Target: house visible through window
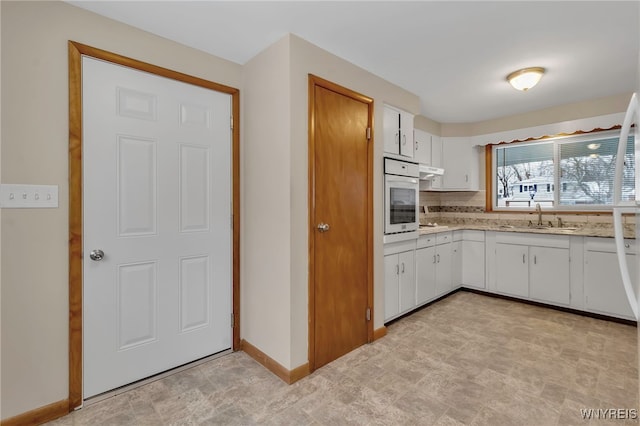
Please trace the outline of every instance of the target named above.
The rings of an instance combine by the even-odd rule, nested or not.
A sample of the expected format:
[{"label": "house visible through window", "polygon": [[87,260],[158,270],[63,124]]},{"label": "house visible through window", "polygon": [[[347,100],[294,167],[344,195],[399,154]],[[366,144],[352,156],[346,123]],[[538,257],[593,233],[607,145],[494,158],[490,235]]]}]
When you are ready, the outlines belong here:
[{"label": "house visible through window", "polygon": [[[492,160],[493,209],[531,209],[537,202],[543,207],[560,210],[607,210],[613,203],[613,186],[619,134],[617,130],[541,140],[542,141],[494,145],[491,150]],[[629,136],[625,158],[622,194],[623,200],[635,198],[634,163],[634,151],[633,136]],[[555,188],[560,188],[559,194],[555,192]]]}]

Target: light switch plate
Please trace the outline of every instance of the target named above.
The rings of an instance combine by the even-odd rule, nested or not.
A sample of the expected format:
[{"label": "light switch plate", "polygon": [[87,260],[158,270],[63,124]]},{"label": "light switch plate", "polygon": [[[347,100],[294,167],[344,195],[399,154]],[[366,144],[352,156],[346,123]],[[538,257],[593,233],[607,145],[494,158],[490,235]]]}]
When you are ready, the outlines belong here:
[{"label": "light switch plate", "polygon": [[37,185],[15,184],[0,184],[0,208],[58,208],[58,185]]}]

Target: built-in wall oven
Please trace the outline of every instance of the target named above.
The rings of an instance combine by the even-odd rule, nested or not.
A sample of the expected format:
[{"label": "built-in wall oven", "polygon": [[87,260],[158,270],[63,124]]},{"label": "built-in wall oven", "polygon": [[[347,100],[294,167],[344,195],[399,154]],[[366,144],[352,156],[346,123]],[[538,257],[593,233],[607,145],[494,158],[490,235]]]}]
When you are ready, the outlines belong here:
[{"label": "built-in wall oven", "polygon": [[411,232],[416,233],[419,227],[419,168],[418,164],[389,158],[384,158],[385,200],[385,222],[384,231],[385,235]]}]

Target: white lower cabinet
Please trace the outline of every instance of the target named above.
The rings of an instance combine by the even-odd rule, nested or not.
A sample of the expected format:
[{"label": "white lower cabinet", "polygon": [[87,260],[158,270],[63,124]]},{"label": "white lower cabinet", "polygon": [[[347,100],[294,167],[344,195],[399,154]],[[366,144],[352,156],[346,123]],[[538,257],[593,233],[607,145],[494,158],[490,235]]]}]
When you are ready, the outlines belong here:
[{"label": "white lower cabinet", "polygon": [[496,243],[496,288],[499,292],[515,296],[529,298],[528,283],[528,246],[503,243]]},{"label": "white lower cabinet", "polygon": [[[546,303],[630,320],[634,318],[622,282],[613,238],[605,238],[509,232],[462,230],[423,235],[417,240],[384,245],[385,291],[385,323],[449,292],[458,286],[473,287],[518,298]],[[636,260],[636,240],[627,240],[627,261],[632,267]],[[638,284],[638,271],[633,266],[630,270],[632,282]]]},{"label": "white lower cabinet", "polygon": [[454,258],[452,250],[452,232],[448,231],[435,234],[423,235],[417,241],[386,244],[384,248],[385,288],[385,322],[398,317],[434,299],[451,291],[454,287],[454,282],[452,278],[452,262]]},{"label": "white lower cabinet", "polygon": [[[633,320],[634,316],[625,292],[619,268],[617,255],[615,249],[615,241],[611,238],[585,238],[584,255],[584,306],[587,311]],[[627,245],[626,256],[630,271],[631,281],[637,283],[637,271],[634,266],[636,260],[635,245],[633,240],[628,240]]]},{"label": "white lower cabinet", "polygon": [[454,284],[456,284],[461,284],[466,287],[471,287],[479,289],[485,289],[485,232],[474,230],[462,230],[462,245],[461,250],[462,264],[460,268],[461,280],[457,283],[455,283],[455,278],[456,270],[454,264]]},{"label": "white lower cabinet", "polygon": [[461,286],[463,273],[463,241],[456,240],[454,235],[454,240],[451,246],[451,255],[452,263],[451,267],[452,275],[452,288],[456,288]]},{"label": "white lower cabinet", "polygon": [[452,232],[448,231],[440,233],[424,235],[420,237],[418,241],[416,254],[417,270],[417,301],[418,305],[422,304],[447,293],[453,289],[452,268]]},{"label": "white lower cabinet", "polygon": [[385,255],[385,319],[387,320],[406,312],[415,307],[416,303],[415,254],[415,250],[411,250],[395,254]]},{"label": "white lower cabinet", "polygon": [[490,263],[494,266],[495,288],[497,292],[512,296],[558,305],[566,306],[570,305],[571,295],[569,244],[569,238],[565,236],[542,235],[510,233],[498,233],[495,242],[495,259]]},{"label": "white lower cabinet", "polygon": [[569,248],[563,248],[541,247],[533,246],[529,248],[530,268],[529,284],[530,288],[530,297],[535,300],[553,303],[551,304],[570,305],[570,287]]},{"label": "white lower cabinet", "polygon": [[[437,234],[436,248],[435,252],[436,256],[435,272],[436,282],[436,296],[438,297],[447,293],[453,289],[452,270],[452,252],[451,233],[442,233],[447,235]],[[438,237],[442,235],[442,239]]]},{"label": "white lower cabinet", "polygon": [[436,262],[435,245],[428,247],[418,248],[416,251],[416,261],[417,297],[417,304],[421,305],[435,298],[436,293],[435,278],[435,268]]}]

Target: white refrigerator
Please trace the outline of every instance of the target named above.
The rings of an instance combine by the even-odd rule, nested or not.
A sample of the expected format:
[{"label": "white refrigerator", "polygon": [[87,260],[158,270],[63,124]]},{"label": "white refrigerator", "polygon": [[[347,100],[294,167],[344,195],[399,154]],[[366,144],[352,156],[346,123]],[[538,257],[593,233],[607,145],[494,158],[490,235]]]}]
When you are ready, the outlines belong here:
[{"label": "white refrigerator", "polygon": [[[636,271],[640,271],[640,261],[637,254],[635,264],[628,264],[625,252],[625,246],[623,222],[623,213],[634,214],[636,219],[635,236],[635,244],[639,247],[640,235],[640,171],[638,167],[640,159],[640,102],[638,92],[632,95],[622,126],[618,148],[614,181],[614,203],[613,216],[617,255],[626,295],[638,323],[638,345],[639,373],[640,371],[640,321],[638,321],[640,283],[632,281],[629,268],[636,268]],[[632,200],[624,200],[622,196],[622,187],[626,146],[629,134],[633,134],[635,165],[634,175],[635,179],[635,194]],[[640,75],[639,77],[638,90],[640,90]],[[640,277],[639,272],[635,276]],[[636,248],[635,252],[640,253]]]},{"label": "white refrigerator", "polygon": [[[640,283],[631,281],[630,267],[640,271],[640,262],[636,260],[635,264],[628,264],[625,252],[624,227],[623,214],[635,214],[636,223],[640,225],[640,171],[636,169],[640,162],[640,117],[640,107],[638,93],[633,93],[621,129],[616,160],[616,166],[614,178],[613,217],[617,256],[625,292],[637,322],[639,309],[638,303],[640,287]],[[633,135],[636,171],[634,169],[635,185],[635,194],[632,200],[623,198],[623,182],[625,163],[625,157],[629,135]],[[640,239],[640,226],[636,226],[636,245]],[[640,277],[639,273],[634,276]]]}]

